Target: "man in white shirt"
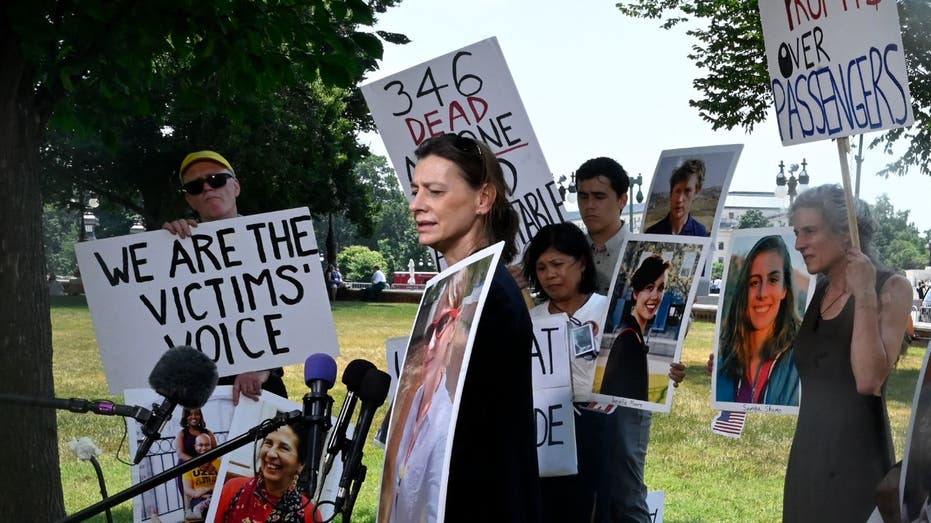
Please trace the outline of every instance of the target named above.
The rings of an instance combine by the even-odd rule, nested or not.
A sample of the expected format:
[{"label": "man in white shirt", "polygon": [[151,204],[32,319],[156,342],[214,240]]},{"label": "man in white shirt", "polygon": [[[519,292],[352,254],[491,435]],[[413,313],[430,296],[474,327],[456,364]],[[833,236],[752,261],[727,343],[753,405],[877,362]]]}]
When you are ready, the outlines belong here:
[{"label": "man in white shirt", "polygon": [[372,285],[368,288],[365,291],[366,298],[370,300],[377,300],[382,290],[387,287],[387,282],[385,274],[381,271],[380,266],[376,265],[373,267],[374,271],[371,281]]}]

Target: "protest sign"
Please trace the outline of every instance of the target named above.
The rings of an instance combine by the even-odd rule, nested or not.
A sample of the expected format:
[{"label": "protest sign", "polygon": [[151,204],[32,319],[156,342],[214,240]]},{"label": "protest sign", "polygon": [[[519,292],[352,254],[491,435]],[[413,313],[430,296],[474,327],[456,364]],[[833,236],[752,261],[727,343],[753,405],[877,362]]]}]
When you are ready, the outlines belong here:
[{"label": "protest sign", "polygon": [[654,172],[645,206],[646,210],[643,225],[643,232],[650,234],[673,234],[715,237],[723,212],[725,200],[743,144],[724,145],[662,150]]},{"label": "protest sign", "polygon": [[[206,434],[209,438],[210,450],[230,439],[230,427],[233,416],[232,386],[218,386],[200,409],[192,409],[188,417],[184,416],[185,409],[179,405],[175,408],[170,419],[161,430],[161,438],[154,441],[149,451],[137,466],[132,467],[132,484],[138,484],[196,455],[196,434]],[[133,499],[133,522],[151,521],[154,515],[163,523],[183,523],[186,514],[206,516],[212,494],[208,492],[196,497],[185,496],[184,489],[185,481],[192,488],[204,488],[215,485],[220,466],[218,462],[209,462],[185,474],[177,481],[171,481],[143,493]],[[151,405],[159,403],[164,399],[151,388],[127,389],[124,393],[125,403],[133,405]],[[126,419],[130,455],[135,455],[140,444],[145,438],[141,424],[130,418]]]},{"label": "protest sign", "polygon": [[[790,227],[733,230],[723,274],[723,289],[719,296],[716,323],[714,371],[712,375],[712,408],[729,411],[797,414],[801,389],[792,346],[809,302],[814,293],[816,278],[809,274],[801,253],[793,248],[796,235]],[[770,332],[765,338],[757,339],[752,332]],[[746,378],[748,372],[757,377],[752,385]],[[750,368],[754,361],[759,361],[756,368]]]},{"label": "protest sign", "polygon": [[783,145],[788,145],[908,126],[914,121],[896,2],[876,0],[821,0],[789,1],[759,0],[767,65],[773,93],[773,104]]},{"label": "protest sign", "polygon": [[624,241],[612,281],[600,352],[597,357],[592,399],[627,407],[662,412],[670,412],[673,394],[669,375],[670,363],[680,361],[687,325],[710,240],[706,237],[651,234],[631,234]]},{"label": "protest sign", "polygon": [[503,246],[503,241],[470,256],[448,268],[427,283],[410,336],[390,417],[382,475],[378,521],[443,521],[451,453],[463,388],[480,317]]},{"label": "protest sign", "polygon": [[517,243],[520,249],[544,225],[564,221],[565,212],[560,194],[545,160],[497,40],[489,38],[366,85],[361,88],[405,193],[410,198],[411,182],[416,161],[413,153],[418,145],[430,137],[451,132],[486,143],[495,154],[502,168],[508,191],[507,197],[521,220]]},{"label": "protest sign", "polygon": [[569,356],[568,317],[565,313],[546,316],[533,317],[534,342],[531,354],[532,368],[533,395],[536,424],[538,465],[541,477],[569,475],[577,473],[577,459],[573,409],[573,395]]},{"label": "protest sign", "polygon": [[184,344],[196,348],[216,362],[220,376],[302,362],[311,353],[321,352],[338,355],[338,346],[309,211],[303,208],[199,224],[192,237],[182,239],[163,230],[76,244],[76,253],[110,390],[117,394],[128,388],[146,386],[148,374],[166,349]]}]

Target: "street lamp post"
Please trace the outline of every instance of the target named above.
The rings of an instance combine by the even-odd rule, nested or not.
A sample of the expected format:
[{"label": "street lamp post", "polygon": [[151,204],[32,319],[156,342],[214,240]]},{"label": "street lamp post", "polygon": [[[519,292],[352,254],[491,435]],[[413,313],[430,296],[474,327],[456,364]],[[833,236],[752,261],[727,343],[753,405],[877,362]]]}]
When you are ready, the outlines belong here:
[{"label": "street lamp post", "polygon": [[[642,186],[643,182],[642,174],[638,174],[637,178],[630,178],[630,185],[628,194],[632,194],[634,186],[637,186],[636,202],[639,204],[643,202]],[[633,215],[633,202],[628,201],[629,217],[629,228],[630,232],[634,232]]]},{"label": "street lamp post", "polygon": [[[807,163],[804,157],[801,166],[801,171],[799,171],[799,164],[790,164],[788,168],[789,172],[789,177],[785,176],[785,166],[782,160],[779,164],[779,172],[776,177],[776,186],[775,196],[782,198],[789,197],[791,206],[796,196],[807,188],[810,181],[810,178],[807,172]],[[796,172],[799,172],[798,177],[796,177]]]},{"label": "street lamp post", "polygon": [[96,240],[95,229],[99,224],[99,220],[93,212],[99,205],[99,200],[95,194],[89,193],[85,199],[82,195],[82,203],[83,211],[81,214],[81,220],[79,234],[79,241]]}]

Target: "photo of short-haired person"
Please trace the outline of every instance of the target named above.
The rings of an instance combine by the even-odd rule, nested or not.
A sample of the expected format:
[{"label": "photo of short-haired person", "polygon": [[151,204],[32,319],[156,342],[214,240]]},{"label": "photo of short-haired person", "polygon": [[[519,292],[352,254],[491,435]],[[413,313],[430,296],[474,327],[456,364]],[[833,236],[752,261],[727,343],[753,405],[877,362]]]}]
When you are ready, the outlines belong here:
[{"label": "photo of short-haired person", "polygon": [[630,312],[622,320],[618,335],[615,339],[609,353],[599,391],[602,394],[646,401],[648,400],[649,376],[647,357],[648,347],[644,340],[647,325],[655,318],[666,287],[666,274],[670,264],[657,255],[650,255],[643,260],[630,279],[633,302]]},{"label": "photo of short-haired person", "polygon": [[[221,459],[217,458],[184,473],[181,478],[185,497],[185,521],[202,520],[207,513],[221,463]],[[200,455],[209,451],[214,447],[212,435],[202,433],[195,438],[195,454]]]},{"label": "photo of short-haired person", "polygon": [[654,234],[701,237],[708,237],[714,234],[723,214],[724,201],[743,146],[736,144],[730,145],[709,146],[662,150],[653,174],[643,216],[643,233]]},{"label": "photo of short-haired person", "polygon": [[644,233],[655,234],[671,234],[691,236],[708,236],[708,229],[691,215],[692,204],[698,194],[702,189],[705,181],[706,169],[704,161],[695,157],[685,161],[674,170],[669,182],[669,210],[665,217],[647,228]]},{"label": "photo of short-haired person", "polygon": [[787,245],[780,235],[769,235],[759,239],[745,256],[735,279],[728,278],[729,301],[723,313],[718,346],[719,351],[715,400],[725,402],[794,406],[799,404],[799,375],[794,363],[792,346],[801,321],[797,305],[792,262]]}]

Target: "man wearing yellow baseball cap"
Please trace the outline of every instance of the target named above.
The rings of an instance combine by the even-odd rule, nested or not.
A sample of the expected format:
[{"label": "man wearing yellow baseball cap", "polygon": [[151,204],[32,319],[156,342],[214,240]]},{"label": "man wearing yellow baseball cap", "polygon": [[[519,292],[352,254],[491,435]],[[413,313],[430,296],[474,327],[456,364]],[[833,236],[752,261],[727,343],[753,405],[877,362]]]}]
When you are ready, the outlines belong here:
[{"label": "man wearing yellow baseball cap", "polygon": [[[238,217],[236,199],[240,193],[240,184],[229,161],[217,152],[205,150],[190,153],[183,160],[179,169],[179,179],[185,200],[196,213],[202,222],[207,222]],[[248,372],[221,378],[218,385],[233,385],[233,396],[234,404],[238,404],[240,394],[253,399],[258,399],[262,388],[286,398],[287,392],[282,380],[283,369],[278,368],[268,370]],[[198,221],[191,219],[179,219],[164,223],[162,228],[182,238],[190,237]]]},{"label": "man wearing yellow baseball cap", "polygon": [[[201,221],[206,222],[239,216],[236,204],[236,199],[240,192],[240,184],[230,163],[219,153],[207,150],[189,153],[182,162],[179,171],[179,178],[186,203],[197,213]],[[196,226],[197,221],[190,219],[180,219],[163,224],[163,228],[184,238],[191,236],[191,227]]]}]

